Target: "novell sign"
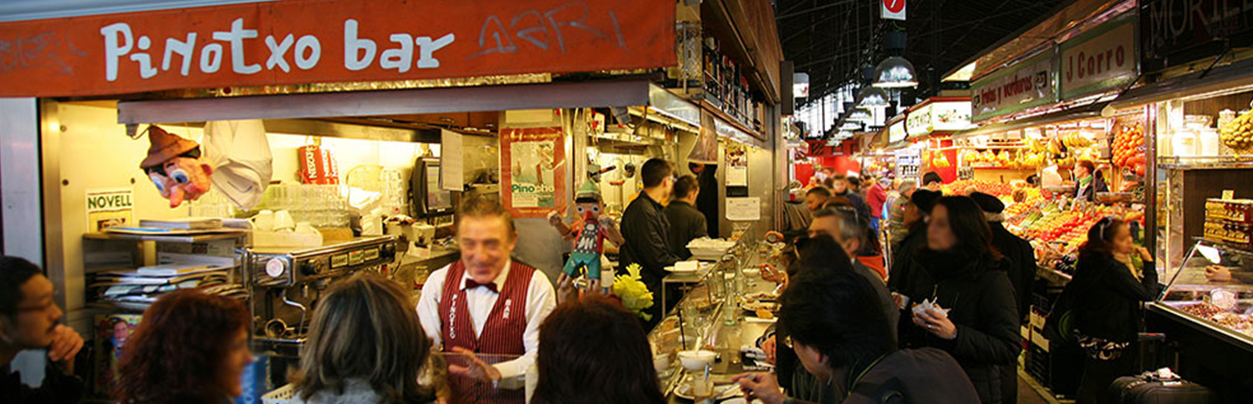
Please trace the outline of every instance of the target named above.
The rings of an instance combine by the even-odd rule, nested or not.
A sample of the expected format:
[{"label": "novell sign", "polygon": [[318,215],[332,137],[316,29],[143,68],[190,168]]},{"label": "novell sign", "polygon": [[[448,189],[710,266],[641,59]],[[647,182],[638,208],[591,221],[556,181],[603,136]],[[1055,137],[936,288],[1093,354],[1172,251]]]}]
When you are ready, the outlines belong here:
[{"label": "novell sign", "polygon": [[881,0],[881,19],[899,20],[903,21],[906,20],[906,0]]},{"label": "novell sign", "polygon": [[309,0],[266,2],[0,23],[0,97],[112,95],[178,89],[451,78],[500,75],[634,69],[670,66],[676,64],[673,0],[531,0],[524,2],[509,0]]}]

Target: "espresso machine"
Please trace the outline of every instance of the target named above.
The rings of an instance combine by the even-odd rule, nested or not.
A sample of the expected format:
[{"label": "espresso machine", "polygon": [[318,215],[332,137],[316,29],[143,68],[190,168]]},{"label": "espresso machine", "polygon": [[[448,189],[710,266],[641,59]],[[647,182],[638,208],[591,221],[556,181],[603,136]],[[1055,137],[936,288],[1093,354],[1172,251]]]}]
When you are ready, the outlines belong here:
[{"label": "espresso machine", "polygon": [[361,271],[375,271],[389,276],[397,257],[397,238],[389,235],[357,238],[351,241],[328,243],[320,247],[294,250],[272,249],[249,249],[245,251],[246,272],[252,298],[250,308],[253,321],[252,337],[254,352],[269,357],[272,376],[286,373],[279,364],[297,362],[315,309],[321,296],[334,282],[345,279]]}]

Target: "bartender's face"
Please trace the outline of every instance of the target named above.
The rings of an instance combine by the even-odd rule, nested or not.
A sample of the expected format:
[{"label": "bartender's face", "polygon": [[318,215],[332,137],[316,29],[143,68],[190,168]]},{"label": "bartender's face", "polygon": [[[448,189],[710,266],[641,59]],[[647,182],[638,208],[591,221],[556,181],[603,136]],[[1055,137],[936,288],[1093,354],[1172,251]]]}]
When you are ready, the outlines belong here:
[{"label": "bartender's face", "polygon": [[503,270],[508,258],[516,245],[516,234],[511,232],[503,217],[464,217],[458,229],[458,239],[461,251],[462,262],[471,278],[480,283],[486,283],[494,281]]}]

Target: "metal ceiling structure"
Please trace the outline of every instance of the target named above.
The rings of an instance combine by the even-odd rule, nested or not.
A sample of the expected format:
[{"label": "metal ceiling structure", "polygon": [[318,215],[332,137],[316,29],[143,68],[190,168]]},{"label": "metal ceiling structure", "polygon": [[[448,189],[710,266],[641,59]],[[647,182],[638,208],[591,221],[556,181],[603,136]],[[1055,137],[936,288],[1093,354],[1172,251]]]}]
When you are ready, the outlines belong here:
[{"label": "metal ceiling structure", "polygon": [[909,35],[904,56],[914,64],[921,82],[914,94],[918,99],[935,94],[940,88],[941,76],[996,44],[1018,35],[1074,0],[909,0],[907,22],[889,22],[879,19],[879,0],[775,0],[775,15],[785,59],[793,61],[797,72],[808,72],[810,79],[810,98],[800,103],[819,99],[858,79],[861,67],[874,65],[888,56],[883,46],[883,33],[902,29]]}]

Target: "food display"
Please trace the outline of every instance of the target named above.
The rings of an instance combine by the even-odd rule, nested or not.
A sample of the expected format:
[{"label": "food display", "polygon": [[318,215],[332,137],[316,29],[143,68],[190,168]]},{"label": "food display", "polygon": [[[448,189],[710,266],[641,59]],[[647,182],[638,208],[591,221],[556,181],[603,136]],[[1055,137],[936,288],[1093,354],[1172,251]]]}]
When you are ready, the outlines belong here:
[{"label": "food display", "polygon": [[1253,111],[1245,111],[1233,120],[1219,127],[1219,133],[1221,141],[1227,146],[1244,154],[1248,153],[1253,150]]},{"label": "food display", "polygon": [[1009,184],[996,183],[978,180],[959,180],[943,186],[941,191],[945,194],[960,195],[968,195],[972,192],[980,192],[1003,198],[1010,196],[1013,191],[1013,187]]},{"label": "food display", "polygon": [[1180,310],[1250,336],[1253,337],[1253,315],[1241,313],[1233,313],[1223,309],[1213,304],[1205,302],[1182,305],[1178,307]]},{"label": "food display", "polygon": [[1205,222],[1203,230],[1203,237],[1208,240],[1243,248],[1253,248],[1253,200],[1241,199],[1218,199],[1213,198],[1207,199],[1205,205],[1206,211]]},{"label": "food display", "polygon": [[1143,176],[1145,172],[1146,155],[1145,140],[1142,125],[1138,123],[1122,126],[1115,135],[1111,146],[1112,156],[1112,162],[1115,166],[1133,171],[1139,176]]}]

